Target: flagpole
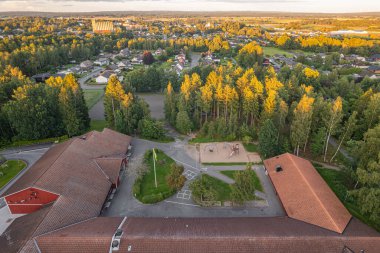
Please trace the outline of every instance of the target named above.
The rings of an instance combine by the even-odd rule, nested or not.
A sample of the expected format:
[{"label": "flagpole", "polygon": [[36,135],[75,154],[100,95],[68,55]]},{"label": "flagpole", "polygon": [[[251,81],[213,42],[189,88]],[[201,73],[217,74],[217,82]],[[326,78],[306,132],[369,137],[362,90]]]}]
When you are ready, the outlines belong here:
[{"label": "flagpole", "polygon": [[153,159],[154,169],[155,182],[155,186],[157,189],[157,184],[156,169],[155,161],[156,159],[156,154],[154,148],[153,150],[153,156],[152,154]]}]

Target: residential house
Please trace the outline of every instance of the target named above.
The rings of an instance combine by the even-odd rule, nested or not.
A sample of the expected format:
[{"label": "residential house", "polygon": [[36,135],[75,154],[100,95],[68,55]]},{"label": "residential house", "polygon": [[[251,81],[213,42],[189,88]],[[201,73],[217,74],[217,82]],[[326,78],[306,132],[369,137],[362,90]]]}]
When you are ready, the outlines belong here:
[{"label": "residential house", "polygon": [[95,61],[94,62],[95,65],[102,66],[109,65],[109,60],[108,58],[104,58],[102,57]]},{"label": "residential house", "polygon": [[96,79],[96,83],[100,84],[104,84],[107,83],[110,77],[115,74],[115,72],[110,70],[107,70],[105,71],[99,75]]},{"label": "residential house", "polygon": [[129,48],[124,48],[126,49],[122,49],[119,54],[119,56],[125,57],[129,57],[131,54]]},{"label": "residential house", "polygon": [[380,75],[380,66],[374,65],[373,65],[369,67],[368,68],[367,70],[372,73],[378,75]]},{"label": "residential house", "polygon": [[379,63],[380,61],[380,54],[376,54],[372,55],[371,57],[369,57],[368,61],[371,62],[375,62]]},{"label": "residential house", "polygon": [[84,61],[80,63],[80,68],[84,70],[90,70],[93,66],[93,65],[92,61],[88,60]]},{"label": "residential house", "polygon": [[135,57],[131,60],[131,64],[134,65],[139,65],[143,64],[143,56],[141,55],[139,55]]}]

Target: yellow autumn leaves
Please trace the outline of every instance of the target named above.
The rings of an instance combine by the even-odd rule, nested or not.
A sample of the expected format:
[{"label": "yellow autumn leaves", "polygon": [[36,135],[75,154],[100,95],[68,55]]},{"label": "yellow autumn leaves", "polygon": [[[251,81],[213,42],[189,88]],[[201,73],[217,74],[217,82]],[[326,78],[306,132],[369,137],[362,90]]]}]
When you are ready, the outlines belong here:
[{"label": "yellow autumn leaves", "polygon": [[112,75],[110,78],[106,87],[105,95],[107,98],[111,98],[114,101],[119,102],[122,106],[126,108],[130,105],[133,100],[133,95],[130,93],[126,93],[116,75]]}]

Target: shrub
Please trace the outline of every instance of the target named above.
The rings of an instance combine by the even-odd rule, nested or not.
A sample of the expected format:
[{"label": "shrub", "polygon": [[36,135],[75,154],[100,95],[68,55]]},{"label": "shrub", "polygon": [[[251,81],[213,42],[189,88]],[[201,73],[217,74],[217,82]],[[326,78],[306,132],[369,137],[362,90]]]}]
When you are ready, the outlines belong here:
[{"label": "shrub", "polygon": [[249,144],[252,140],[253,139],[249,136],[244,136],[242,139],[243,143],[245,144]]},{"label": "shrub", "polygon": [[166,179],[169,186],[172,190],[179,190],[183,187],[186,180],[185,176],[183,175],[182,174],[184,170],[183,166],[179,166],[175,164],[172,164],[170,169],[170,173],[167,177]]},{"label": "shrub", "polygon": [[135,181],[134,185],[133,186],[133,190],[132,188],[134,196],[139,196],[141,192],[141,186],[142,180],[142,176],[139,176]]},{"label": "shrub", "polygon": [[253,170],[252,172],[251,164],[248,164],[245,171],[236,171],[235,176],[234,175],[235,182],[231,187],[232,192],[231,195],[234,202],[241,204],[245,201],[251,200],[255,191],[254,181],[252,180],[252,176]]},{"label": "shrub", "polygon": [[176,123],[176,127],[179,132],[183,134],[187,134],[188,133],[192,130],[193,126],[193,125],[186,111],[181,111],[177,114]]},{"label": "shrub", "polygon": [[138,130],[142,137],[148,139],[152,139],[156,140],[161,139],[165,137],[165,130],[164,130],[162,122],[147,118],[143,118],[145,119],[140,120],[138,126]]}]

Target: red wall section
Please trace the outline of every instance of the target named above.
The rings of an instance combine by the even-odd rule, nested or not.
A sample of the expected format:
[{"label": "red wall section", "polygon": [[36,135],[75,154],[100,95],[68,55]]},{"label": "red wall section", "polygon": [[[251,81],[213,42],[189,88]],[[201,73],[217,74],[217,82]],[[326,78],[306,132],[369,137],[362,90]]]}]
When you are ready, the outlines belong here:
[{"label": "red wall section", "polygon": [[23,213],[30,213],[38,210],[44,205],[52,202],[56,200],[59,196],[59,195],[52,193],[39,189],[31,187],[15,193],[9,195],[5,197],[5,199],[12,213],[22,214]]},{"label": "red wall section", "polygon": [[20,204],[22,205],[8,205],[9,208],[12,214],[26,214],[34,212],[42,208],[43,205],[24,205]]}]

